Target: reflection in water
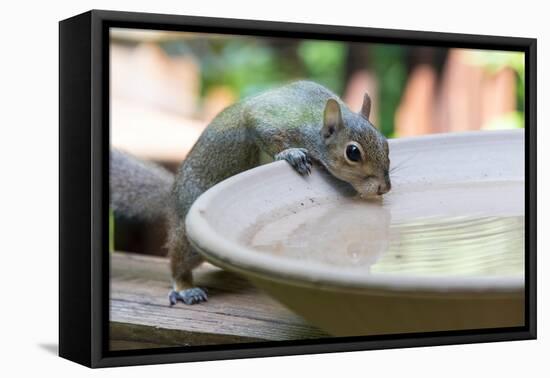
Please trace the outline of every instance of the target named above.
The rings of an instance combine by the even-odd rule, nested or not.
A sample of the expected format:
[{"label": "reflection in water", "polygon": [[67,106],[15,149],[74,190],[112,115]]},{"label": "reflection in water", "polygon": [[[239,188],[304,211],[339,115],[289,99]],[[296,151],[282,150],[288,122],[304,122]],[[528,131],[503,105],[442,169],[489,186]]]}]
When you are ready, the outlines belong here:
[{"label": "reflection in water", "polygon": [[392,221],[389,210],[380,204],[351,201],[346,203],[312,204],[299,204],[295,207],[271,214],[248,231],[244,241],[252,248],[273,254],[286,256],[303,261],[316,261],[336,266],[361,268],[373,274],[394,273],[413,275],[492,275],[521,274],[524,269],[524,216],[462,216],[421,218],[410,222],[402,221]]},{"label": "reflection in water", "polygon": [[[362,266],[371,266],[388,247],[390,238],[390,215],[388,210],[378,204],[361,203],[361,207],[356,205],[358,201],[344,204],[331,204],[323,206],[312,206],[290,212],[290,214],[270,214],[271,221],[259,222],[262,226],[248,232],[248,244],[255,249],[305,260],[313,260],[341,266],[349,265]],[[366,211],[370,216],[364,216]]]},{"label": "reflection in water", "polygon": [[412,223],[406,223],[391,225],[397,237],[392,239],[388,250],[371,268],[372,273],[394,273],[446,275],[496,275],[521,274],[524,270],[524,216],[498,217],[463,217],[426,219]]}]

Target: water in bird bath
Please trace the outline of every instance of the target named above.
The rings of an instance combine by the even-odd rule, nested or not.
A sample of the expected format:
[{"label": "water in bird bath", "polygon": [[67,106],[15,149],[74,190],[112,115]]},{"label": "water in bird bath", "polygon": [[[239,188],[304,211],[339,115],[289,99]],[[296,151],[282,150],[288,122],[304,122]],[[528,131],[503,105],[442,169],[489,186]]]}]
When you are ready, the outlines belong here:
[{"label": "water in bird bath", "polygon": [[524,182],[487,182],[432,185],[426,184],[420,186],[397,189],[380,200],[368,201],[351,198],[306,198],[298,203],[264,214],[243,234],[242,241],[248,246],[262,253],[268,253],[295,259],[301,264],[312,261],[341,267],[363,269],[370,274],[441,275],[454,275],[475,276],[523,274],[524,268]]}]

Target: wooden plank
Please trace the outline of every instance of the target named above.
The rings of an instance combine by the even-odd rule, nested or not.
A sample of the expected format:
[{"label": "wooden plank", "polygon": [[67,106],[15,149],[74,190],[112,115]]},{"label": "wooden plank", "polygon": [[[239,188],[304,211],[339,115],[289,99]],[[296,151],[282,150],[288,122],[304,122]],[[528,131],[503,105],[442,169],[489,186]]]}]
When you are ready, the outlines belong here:
[{"label": "wooden plank", "polygon": [[314,327],[309,325],[300,317],[284,307],[254,287],[246,280],[235,274],[224,271],[207,263],[200,266],[195,272],[195,278],[197,285],[208,289],[210,299],[206,303],[190,306],[179,304],[173,307],[169,307],[167,296],[170,288],[167,259],[163,258],[116,252],[111,255],[111,306],[110,311],[112,348],[120,349],[182,345],[198,345],[246,342],[265,340],[291,340],[326,337],[325,333]]},{"label": "wooden plank", "polygon": [[126,323],[110,322],[110,350],[117,350],[142,349],[198,345],[233,344],[251,342],[259,342],[265,340],[229,335],[191,332],[176,330],[169,330],[161,328]]}]

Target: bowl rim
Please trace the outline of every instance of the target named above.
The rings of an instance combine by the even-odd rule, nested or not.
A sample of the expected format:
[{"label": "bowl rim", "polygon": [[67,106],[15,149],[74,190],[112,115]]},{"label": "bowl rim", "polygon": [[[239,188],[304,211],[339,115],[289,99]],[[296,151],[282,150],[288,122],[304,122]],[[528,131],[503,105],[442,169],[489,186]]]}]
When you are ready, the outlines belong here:
[{"label": "bowl rim", "polygon": [[[420,293],[442,293],[457,292],[468,293],[475,292],[491,294],[524,292],[524,274],[485,276],[426,276],[389,273],[379,274],[365,274],[364,269],[349,267],[335,267],[315,261],[309,261],[305,264],[288,257],[259,253],[254,249],[222,237],[209,223],[204,215],[213,199],[222,193],[226,188],[261,175],[268,175],[276,170],[287,169],[292,172],[285,161],[278,161],[256,167],[233,176],[215,185],[203,193],[190,208],[185,221],[187,236],[191,244],[207,260],[218,266],[249,276],[303,286],[342,289],[380,290],[397,292],[404,291],[414,291]],[[490,137],[493,141],[495,137],[514,138],[523,137],[523,130],[508,130],[504,131],[492,131],[453,133],[394,139],[390,139],[389,143],[412,143],[453,138]]]}]

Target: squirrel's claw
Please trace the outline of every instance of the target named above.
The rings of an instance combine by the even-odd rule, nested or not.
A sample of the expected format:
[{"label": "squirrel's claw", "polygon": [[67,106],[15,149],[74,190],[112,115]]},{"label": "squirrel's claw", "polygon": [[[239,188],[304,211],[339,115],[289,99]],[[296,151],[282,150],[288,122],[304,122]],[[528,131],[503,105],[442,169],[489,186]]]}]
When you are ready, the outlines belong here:
[{"label": "squirrel's claw", "polygon": [[168,297],[169,299],[170,306],[174,306],[177,303],[179,295],[178,294],[176,291],[172,290],[172,292],[171,290]]},{"label": "squirrel's claw", "polygon": [[303,175],[307,175],[311,174],[312,161],[307,150],[303,148],[288,148],[275,155],[275,160],[284,160],[288,162],[299,174]]},{"label": "squirrel's claw", "polygon": [[208,301],[206,289],[195,287],[193,288],[187,289],[179,291],[172,290],[169,294],[169,298],[170,306],[175,305],[179,300],[185,304],[190,305],[194,304]]}]

